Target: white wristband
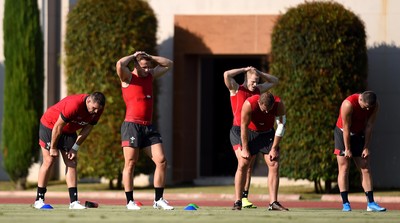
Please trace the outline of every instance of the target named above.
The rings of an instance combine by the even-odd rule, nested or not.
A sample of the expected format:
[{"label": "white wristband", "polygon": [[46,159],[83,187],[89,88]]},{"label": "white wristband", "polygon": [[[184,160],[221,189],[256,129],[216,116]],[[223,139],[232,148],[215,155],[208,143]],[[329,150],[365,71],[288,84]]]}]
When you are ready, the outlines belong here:
[{"label": "white wristband", "polygon": [[72,148],[73,150],[78,151],[79,147],[79,145],[75,143]]}]

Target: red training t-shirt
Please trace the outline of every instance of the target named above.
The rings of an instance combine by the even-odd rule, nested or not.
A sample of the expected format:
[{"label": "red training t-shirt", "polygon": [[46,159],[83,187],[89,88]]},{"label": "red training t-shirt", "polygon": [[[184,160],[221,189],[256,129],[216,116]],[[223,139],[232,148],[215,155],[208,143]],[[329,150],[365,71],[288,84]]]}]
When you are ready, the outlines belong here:
[{"label": "red training t-shirt", "polygon": [[153,87],[152,83],[154,78],[150,72],[146,77],[140,77],[132,73],[132,77],[128,87],[122,87],[122,94],[126,107],[125,121],[132,122],[139,124],[145,125],[149,125],[152,123],[153,103]]},{"label": "red training t-shirt", "polygon": [[61,114],[62,119],[67,123],[62,130],[62,133],[66,133],[69,134],[74,133],[78,130],[89,124],[96,125],[103,111],[104,110],[100,110],[97,114],[90,114],[87,109],[86,104],[86,98],[90,95],[86,94],[79,94],[75,95],[71,95],[66,97],[47,109],[47,110],[42,116],[40,120],[42,124],[48,128],[53,129],[54,125]]}]

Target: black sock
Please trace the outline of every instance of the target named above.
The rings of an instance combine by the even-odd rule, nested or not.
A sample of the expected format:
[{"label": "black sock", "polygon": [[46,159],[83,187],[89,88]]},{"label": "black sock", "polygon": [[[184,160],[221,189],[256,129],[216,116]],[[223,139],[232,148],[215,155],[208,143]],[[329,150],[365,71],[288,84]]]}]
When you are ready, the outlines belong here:
[{"label": "black sock", "polygon": [[344,192],[340,192],[340,194],[342,198],[343,204],[348,203],[349,203],[348,196],[348,191],[342,191]]},{"label": "black sock", "polygon": [[78,196],[77,187],[72,187],[68,188],[70,199],[70,203],[71,203],[78,200]]},{"label": "black sock", "polygon": [[159,201],[158,200],[163,197],[164,188],[154,188],[155,190],[155,201]]},{"label": "black sock", "polygon": [[373,191],[367,191],[368,192],[365,192],[366,197],[367,195],[367,199],[368,203],[373,202],[374,202]]},{"label": "black sock", "polygon": [[45,194],[47,192],[47,188],[45,187],[37,187],[37,195],[36,200],[39,200],[39,198],[43,200],[44,200]]},{"label": "black sock", "polygon": [[127,203],[128,205],[129,201],[134,201],[133,196],[133,191],[127,191],[129,192],[125,192]]},{"label": "black sock", "polygon": [[249,191],[247,190],[248,191],[243,191],[242,196],[242,198],[248,198]]}]

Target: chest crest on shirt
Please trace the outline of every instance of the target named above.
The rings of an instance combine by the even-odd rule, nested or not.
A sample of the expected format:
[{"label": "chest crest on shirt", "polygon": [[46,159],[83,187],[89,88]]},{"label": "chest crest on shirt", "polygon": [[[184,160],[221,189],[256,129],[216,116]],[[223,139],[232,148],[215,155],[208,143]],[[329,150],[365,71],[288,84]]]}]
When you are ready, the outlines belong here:
[{"label": "chest crest on shirt", "polygon": [[81,120],[83,119],[83,118],[79,116],[75,119],[77,120],[72,120],[72,122],[82,126],[88,125],[90,123],[86,121]]}]

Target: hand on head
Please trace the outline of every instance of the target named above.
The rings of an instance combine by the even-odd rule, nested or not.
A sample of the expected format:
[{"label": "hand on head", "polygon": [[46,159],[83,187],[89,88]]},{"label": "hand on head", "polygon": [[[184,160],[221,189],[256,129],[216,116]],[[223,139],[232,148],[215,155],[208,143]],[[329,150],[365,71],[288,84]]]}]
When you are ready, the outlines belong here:
[{"label": "hand on head", "polygon": [[250,66],[247,67],[243,69],[245,69],[245,73],[246,72],[252,69],[256,69],[254,67]]},{"label": "hand on head", "polygon": [[144,51],[137,51],[132,55],[135,57],[137,57],[139,55],[144,55],[144,57],[149,57],[150,59],[150,55],[148,54]]}]

